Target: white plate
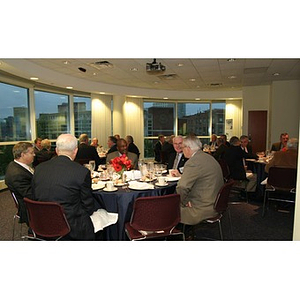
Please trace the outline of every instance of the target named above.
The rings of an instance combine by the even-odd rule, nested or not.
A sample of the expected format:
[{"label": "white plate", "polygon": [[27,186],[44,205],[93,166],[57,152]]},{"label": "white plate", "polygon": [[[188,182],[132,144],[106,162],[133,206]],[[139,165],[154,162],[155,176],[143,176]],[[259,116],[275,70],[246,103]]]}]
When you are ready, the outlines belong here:
[{"label": "white plate", "polygon": [[182,177],[179,177],[167,176],[166,179],[168,182],[171,181],[177,181]]},{"label": "white plate", "polygon": [[155,185],[161,187],[168,186],[168,183],[161,184],[157,183],[155,183]]},{"label": "white plate", "polygon": [[115,187],[111,190],[106,189],[108,188],[104,188],[103,190],[107,192],[113,192],[119,190],[117,189],[119,188]]},{"label": "white plate", "polygon": [[162,173],[164,174],[168,172],[167,170],[163,170]]},{"label": "white plate", "polygon": [[141,184],[143,185],[134,184],[130,184],[132,185],[128,185],[129,190],[130,189],[137,190],[144,190],[153,189],[154,187],[154,186],[146,184],[148,185],[145,185]]},{"label": "white plate", "polygon": [[156,177],[153,177],[153,179],[146,178],[145,180],[141,179],[138,181],[143,182],[147,182],[145,183],[150,182],[151,182],[157,179]]},{"label": "white plate", "polygon": [[114,186],[119,187],[121,187],[128,184],[126,183],[114,183]]},{"label": "white plate", "polygon": [[106,185],[100,184],[92,184],[92,189],[95,190],[103,189],[105,186]]}]

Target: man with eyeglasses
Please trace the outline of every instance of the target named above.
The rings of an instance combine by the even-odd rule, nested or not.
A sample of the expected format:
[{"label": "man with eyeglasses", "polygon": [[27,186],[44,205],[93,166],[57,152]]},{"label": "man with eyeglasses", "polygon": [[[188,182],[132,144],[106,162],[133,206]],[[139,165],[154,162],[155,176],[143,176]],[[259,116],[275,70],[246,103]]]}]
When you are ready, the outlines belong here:
[{"label": "man with eyeglasses", "polygon": [[188,158],[185,157],[183,153],[183,147],[182,149],[183,143],[183,137],[181,136],[177,136],[173,138],[173,144],[174,150],[177,152],[171,154],[168,161],[167,170],[172,169],[176,170],[176,168],[181,175],[183,173],[184,165],[188,159]]},{"label": "man with eyeglasses", "polygon": [[26,142],[20,142],[15,144],[13,148],[13,153],[14,161],[10,162],[7,168],[5,176],[5,183],[8,187],[10,191],[14,193],[19,203],[19,209],[18,213],[20,217],[20,223],[28,223],[28,218],[26,208],[23,199],[25,197],[32,198],[32,192],[31,183],[33,176],[33,170],[31,166],[35,156],[33,144]]}]

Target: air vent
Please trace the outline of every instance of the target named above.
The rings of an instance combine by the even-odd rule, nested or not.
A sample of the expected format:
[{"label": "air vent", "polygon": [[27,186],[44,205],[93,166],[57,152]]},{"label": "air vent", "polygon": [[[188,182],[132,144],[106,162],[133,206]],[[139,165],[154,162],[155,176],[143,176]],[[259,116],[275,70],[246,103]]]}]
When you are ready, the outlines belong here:
[{"label": "air vent", "polygon": [[179,77],[175,74],[164,74],[166,75],[162,75],[158,76],[160,79],[165,80],[173,80],[178,78]]},{"label": "air vent", "polygon": [[97,61],[88,65],[90,65],[90,66],[95,68],[99,70],[108,69],[108,68],[112,68],[114,67],[113,64],[109,63],[111,62],[105,61]]},{"label": "air vent", "polygon": [[212,87],[218,87],[222,86],[222,83],[210,83],[209,86]]}]

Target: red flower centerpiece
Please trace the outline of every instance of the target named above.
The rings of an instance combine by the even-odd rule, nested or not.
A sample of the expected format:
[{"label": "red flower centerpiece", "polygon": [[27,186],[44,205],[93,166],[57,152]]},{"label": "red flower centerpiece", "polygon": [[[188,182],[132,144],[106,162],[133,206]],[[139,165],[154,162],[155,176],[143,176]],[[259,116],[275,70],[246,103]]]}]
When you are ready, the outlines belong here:
[{"label": "red flower centerpiece", "polygon": [[132,163],[125,154],[122,154],[122,156],[116,157],[110,161],[114,169],[117,173],[121,175],[121,179],[122,177],[122,175],[125,170],[130,170],[132,167]]}]

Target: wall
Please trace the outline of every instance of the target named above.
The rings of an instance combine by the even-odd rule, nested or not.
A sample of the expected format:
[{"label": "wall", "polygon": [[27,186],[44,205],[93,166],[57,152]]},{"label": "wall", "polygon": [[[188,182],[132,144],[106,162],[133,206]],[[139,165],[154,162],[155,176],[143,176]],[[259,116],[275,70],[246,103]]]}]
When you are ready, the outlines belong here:
[{"label": "wall", "polygon": [[270,137],[271,143],[279,141],[280,134],[284,132],[288,132],[290,137],[298,137],[299,133],[299,126],[300,104],[300,80],[295,80],[293,81],[278,81],[273,83],[271,87],[271,95],[270,108],[271,116]]}]

